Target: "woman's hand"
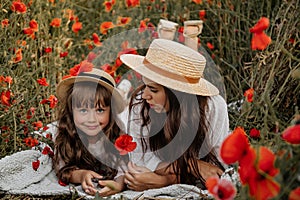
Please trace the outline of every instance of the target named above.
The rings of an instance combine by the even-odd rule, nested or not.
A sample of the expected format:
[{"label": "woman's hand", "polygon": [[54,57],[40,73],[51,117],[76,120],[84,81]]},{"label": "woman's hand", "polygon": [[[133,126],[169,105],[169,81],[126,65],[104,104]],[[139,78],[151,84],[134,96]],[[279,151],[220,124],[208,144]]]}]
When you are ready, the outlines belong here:
[{"label": "woman's hand", "polygon": [[[220,176],[224,173],[223,172],[220,168],[215,165],[209,163],[201,160],[197,160],[198,167],[200,171],[200,173],[202,177],[205,181],[210,177],[215,176]],[[195,176],[197,176],[195,172],[193,170],[192,173]]]},{"label": "woman's hand", "polygon": [[137,191],[143,191],[143,190],[163,187],[169,184],[170,183],[169,178],[171,178],[167,175],[160,175],[152,171],[145,167],[138,166],[131,162],[129,162],[128,165],[128,172],[125,172],[125,183],[129,189]]}]

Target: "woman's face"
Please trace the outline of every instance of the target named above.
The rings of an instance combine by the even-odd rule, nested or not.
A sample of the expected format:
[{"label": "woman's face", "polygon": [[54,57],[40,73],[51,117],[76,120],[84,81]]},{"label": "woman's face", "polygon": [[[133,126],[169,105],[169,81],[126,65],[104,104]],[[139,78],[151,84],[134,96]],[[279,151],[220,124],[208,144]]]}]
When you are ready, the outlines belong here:
[{"label": "woman's face", "polygon": [[110,117],[110,107],[108,106],[106,107],[98,107],[92,108],[84,107],[74,108],[73,111],[74,122],[77,128],[78,128],[82,131],[88,136],[97,136],[99,132],[105,128],[109,123]]},{"label": "woman's face", "polygon": [[142,78],[142,79],[145,85],[145,87],[143,91],[142,98],[146,100],[150,107],[152,109],[158,113],[168,112],[169,110],[169,102],[165,92],[165,90],[163,86],[154,82],[149,79],[145,77]]}]

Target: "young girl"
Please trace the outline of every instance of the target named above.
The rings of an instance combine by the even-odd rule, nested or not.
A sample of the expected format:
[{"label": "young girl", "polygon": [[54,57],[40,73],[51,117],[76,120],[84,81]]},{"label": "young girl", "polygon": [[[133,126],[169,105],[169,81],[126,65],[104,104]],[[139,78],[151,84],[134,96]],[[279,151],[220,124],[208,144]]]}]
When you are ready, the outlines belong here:
[{"label": "young girl", "polygon": [[[110,75],[99,69],[92,69],[92,71],[79,73],[79,75],[70,77],[61,81],[57,87],[57,95],[59,100],[58,119],[58,130],[55,139],[55,153],[53,163],[57,176],[62,183],[69,184],[67,183],[81,184],[82,188],[87,194],[94,195],[98,192],[102,196],[107,196],[122,191],[124,187],[123,181],[124,175],[120,167],[120,159],[117,151],[114,146],[115,139],[119,136],[120,130],[114,119],[116,114],[121,111],[122,107],[121,97],[115,88],[115,81]],[[96,182],[102,189],[96,188],[93,182]]]},{"label": "young girl", "polygon": [[[132,162],[128,164],[128,171],[125,175],[125,182],[130,189],[137,190],[143,190],[151,188],[157,188],[176,183],[194,184],[204,189],[206,179],[211,176],[216,175],[220,176],[225,169],[219,156],[219,150],[222,143],[229,133],[229,125],[226,101],[218,93],[218,89],[202,77],[206,62],[202,55],[188,47],[173,41],[162,39],[155,39],[150,45],[145,57],[137,55],[122,55],[121,60],[128,66],[143,76],[143,84],[133,95],[129,107],[129,114],[128,133],[133,135],[142,147],[135,150],[132,154]],[[125,117],[124,122],[127,116],[122,113],[121,117]]]}]

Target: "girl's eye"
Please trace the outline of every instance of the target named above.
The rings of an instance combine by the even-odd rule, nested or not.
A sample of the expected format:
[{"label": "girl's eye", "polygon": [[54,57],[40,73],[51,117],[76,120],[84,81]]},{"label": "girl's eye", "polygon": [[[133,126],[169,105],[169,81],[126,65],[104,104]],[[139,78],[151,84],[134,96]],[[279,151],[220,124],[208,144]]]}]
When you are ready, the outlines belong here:
[{"label": "girl's eye", "polygon": [[95,111],[98,113],[103,113],[105,110],[101,108],[99,108]]},{"label": "girl's eye", "polygon": [[79,109],[79,112],[82,113],[87,113],[87,109]]}]

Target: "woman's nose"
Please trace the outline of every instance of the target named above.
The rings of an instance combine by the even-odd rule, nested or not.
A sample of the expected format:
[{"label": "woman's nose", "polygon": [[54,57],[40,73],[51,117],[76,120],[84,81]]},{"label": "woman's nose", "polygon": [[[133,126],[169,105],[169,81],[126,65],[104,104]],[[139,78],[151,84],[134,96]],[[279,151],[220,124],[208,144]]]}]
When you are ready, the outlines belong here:
[{"label": "woman's nose", "polygon": [[151,95],[148,88],[146,86],[144,90],[143,89],[142,98],[146,100],[147,100],[151,99]]}]

